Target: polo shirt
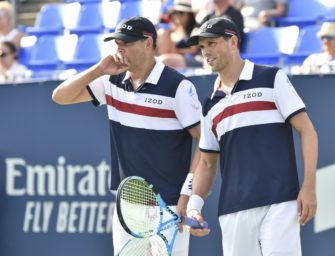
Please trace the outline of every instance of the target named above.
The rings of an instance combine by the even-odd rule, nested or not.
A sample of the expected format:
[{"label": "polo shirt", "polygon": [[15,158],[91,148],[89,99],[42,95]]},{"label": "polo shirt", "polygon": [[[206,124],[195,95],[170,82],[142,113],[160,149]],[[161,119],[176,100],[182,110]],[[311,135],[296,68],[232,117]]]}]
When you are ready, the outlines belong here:
[{"label": "polo shirt", "polygon": [[201,107],[194,85],[181,74],[157,61],[155,66],[144,83],[134,92],[128,72],[113,76],[103,76],[90,83],[87,87],[93,98],[95,105],[107,105],[108,116],[110,121],[111,153],[111,189],[116,190],[121,180],[129,176],[136,175],[144,178],[154,186],[168,205],[176,205],[179,197],[181,188],[189,171],[192,147],[192,138],[187,130],[200,123]]},{"label": "polo shirt", "polygon": [[285,73],[281,70],[275,67],[262,66],[246,61],[239,78],[230,95],[226,95],[221,91],[216,90],[220,82],[219,77],[216,81],[213,94],[206,99],[204,103],[201,124],[201,137],[199,146],[201,151],[220,153],[220,161],[222,182],[219,205],[219,215],[226,214],[248,209],[296,199],[299,191],[299,187],[292,130],[289,120],[298,113],[305,110],[305,105],[296,92]]}]

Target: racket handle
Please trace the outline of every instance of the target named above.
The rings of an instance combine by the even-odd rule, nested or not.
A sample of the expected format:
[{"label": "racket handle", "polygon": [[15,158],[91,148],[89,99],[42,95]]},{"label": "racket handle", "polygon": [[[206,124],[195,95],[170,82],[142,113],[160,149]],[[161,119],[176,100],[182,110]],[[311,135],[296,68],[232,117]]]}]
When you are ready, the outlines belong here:
[{"label": "racket handle", "polygon": [[191,227],[192,228],[197,229],[201,229],[208,228],[208,224],[205,220],[201,226],[198,221],[194,219],[184,216],[182,216],[182,223]]}]

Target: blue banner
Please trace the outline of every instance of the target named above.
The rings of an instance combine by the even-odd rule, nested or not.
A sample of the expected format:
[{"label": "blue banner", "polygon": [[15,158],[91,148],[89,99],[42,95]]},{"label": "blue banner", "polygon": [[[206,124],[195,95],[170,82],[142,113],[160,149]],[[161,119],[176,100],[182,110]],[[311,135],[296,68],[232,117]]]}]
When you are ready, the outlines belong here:
[{"label": "blue banner", "polygon": [[[64,256],[71,255],[92,256],[113,256],[112,233],[112,215],[115,201],[115,197],[108,188],[110,180],[110,162],[109,133],[107,113],[105,107],[95,108],[91,103],[63,106],[55,104],[51,99],[52,90],[61,82],[49,81],[47,82],[0,86],[0,222],[1,228],[0,255],[7,256],[25,255],[30,256]],[[335,193],[333,186],[335,179],[335,123],[334,114],[335,76],[300,76],[291,78],[293,83],[306,104],[308,112],[318,132],[319,137],[318,190],[319,209],[315,219],[302,228],[303,256],[313,256],[317,255],[332,256],[335,250],[335,201],[332,197]],[[211,255],[222,255],[221,234],[216,215],[220,177],[218,177],[211,194],[205,204],[204,214],[211,228],[210,236],[199,238],[191,237],[190,256]],[[200,76],[190,78],[195,82],[201,100],[210,91],[215,76]],[[300,149],[297,145],[299,174],[302,178],[302,165],[300,159]]]}]

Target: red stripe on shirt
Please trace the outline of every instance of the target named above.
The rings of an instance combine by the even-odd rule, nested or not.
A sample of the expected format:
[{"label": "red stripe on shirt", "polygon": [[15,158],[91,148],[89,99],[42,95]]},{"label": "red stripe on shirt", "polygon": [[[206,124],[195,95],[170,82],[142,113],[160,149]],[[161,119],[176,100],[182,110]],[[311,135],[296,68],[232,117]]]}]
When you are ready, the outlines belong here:
[{"label": "red stripe on shirt", "polygon": [[110,95],[106,95],[106,100],[108,105],[115,107],[118,110],[124,112],[141,115],[144,116],[156,117],[165,118],[176,118],[176,113],[172,110],[161,109],[142,106],[139,105],[126,103],[115,99],[111,96]]},{"label": "red stripe on shirt", "polygon": [[264,101],[256,101],[252,102],[242,103],[230,106],[226,108],[216,116],[213,120],[213,123],[212,130],[216,137],[217,136],[216,129],[217,126],[219,122],[226,118],[240,113],[252,111],[271,110],[277,109],[276,105],[272,102]]}]

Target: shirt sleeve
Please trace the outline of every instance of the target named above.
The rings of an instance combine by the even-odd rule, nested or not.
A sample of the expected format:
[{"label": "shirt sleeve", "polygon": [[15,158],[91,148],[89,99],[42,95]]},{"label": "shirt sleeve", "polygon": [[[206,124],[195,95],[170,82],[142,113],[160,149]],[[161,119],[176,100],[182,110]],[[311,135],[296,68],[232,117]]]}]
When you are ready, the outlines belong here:
[{"label": "shirt sleeve", "polygon": [[[95,105],[102,105],[106,104],[106,97],[105,88],[106,76],[102,76],[91,82],[88,86],[89,91],[92,97],[93,97],[93,102],[94,100],[97,104]],[[107,80],[108,82],[108,79]]]},{"label": "shirt sleeve", "polygon": [[177,118],[181,124],[183,128],[187,129],[194,126],[200,122],[201,112],[201,104],[198,97],[195,87],[191,81],[184,79],[180,84],[176,92],[175,99],[174,108]]},{"label": "shirt sleeve", "polygon": [[279,70],[276,75],[275,79],[274,88],[274,95],[275,103],[280,113],[281,113],[285,120],[289,120],[293,116],[298,113],[305,110],[305,105],[293,86],[290,81],[286,74],[281,70]]},{"label": "shirt sleeve", "polygon": [[219,152],[220,150],[218,141],[215,135],[212,130],[212,122],[210,117],[208,113],[207,116],[201,116],[201,133],[199,145],[200,150],[206,152]]}]

